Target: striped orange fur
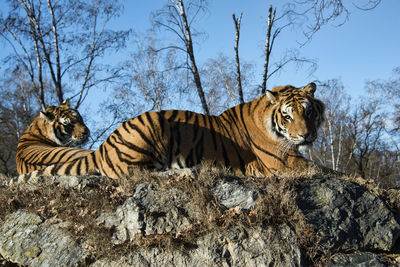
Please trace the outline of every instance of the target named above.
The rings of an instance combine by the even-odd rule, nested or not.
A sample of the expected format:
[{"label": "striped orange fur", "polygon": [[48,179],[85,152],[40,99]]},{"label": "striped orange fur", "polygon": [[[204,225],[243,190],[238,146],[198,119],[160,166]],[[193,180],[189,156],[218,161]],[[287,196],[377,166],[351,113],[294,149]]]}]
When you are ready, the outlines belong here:
[{"label": "striped orange fur", "polygon": [[296,88],[292,86],[277,87],[252,101],[229,109],[218,116],[208,116],[188,111],[172,110],[157,112],[147,112],[121,124],[94,153],[75,161],[48,167],[34,175],[52,175],[67,174],[76,175],[97,172],[112,178],[118,178],[129,174],[132,168],[152,168],[156,169],[179,168],[195,166],[202,161],[210,161],[218,165],[230,167],[236,172],[251,175],[266,175],[277,172],[285,172],[295,170],[303,170],[315,164],[302,156],[298,149],[304,146],[311,145],[317,136],[317,130],[323,120],[324,106],[322,102],[314,98],[316,84],[312,83],[302,88]]},{"label": "striped orange fur", "polygon": [[41,112],[33,121],[25,132],[21,137],[18,144],[16,156],[16,160],[17,170],[19,174],[25,174],[57,163],[61,163],[74,160],[83,156],[88,155],[93,151],[69,146],[79,145],[87,141],[89,134],[89,130],[86,126],[77,110],[70,108],[69,100],[65,100],[63,104],[57,107],[53,106],[49,106],[45,112]]}]

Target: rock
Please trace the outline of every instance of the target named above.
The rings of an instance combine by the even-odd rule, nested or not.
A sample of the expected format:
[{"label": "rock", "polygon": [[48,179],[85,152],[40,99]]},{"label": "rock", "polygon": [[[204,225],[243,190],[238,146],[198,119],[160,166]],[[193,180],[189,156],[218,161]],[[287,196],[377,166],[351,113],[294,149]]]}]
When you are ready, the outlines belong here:
[{"label": "rock", "polygon": [[[263,218],[262,206],[281,201],[279,191],[272,195],[274,201],[268,202],[268,194],[275,188],[273,184],[260,188],[253,184],[235,179],[218,176],[217,180],[202,180],[198,184],[193,176],[188,184],[182,184],[186,176],[175,180],[155,180],[154,184],[143,183],[121,191],[121,184],[109,182],[100,177],[57,177],[26,182],[20,182],[10,187],[10,191],[2,187],[3,201],[9,210],[24,207],[52,208],[68,197],[74,213],[69,213],[68,207],[56,211],[57,218],[71,218],[71,214],[87,219],[84,224],[57,221],[53,218],[47,220],[24,210],[18,210],[0,219],[0,265],[14,263],[32,266],[75,266],[79,265],[108,266],[304,266],[315,251],[329,254],[351,252],[355,253],[333,255],[329,266],[381,266],[386,263],[374,252],[390,251],[387,255],[399,252],[393,246],[400,234],[400,226],[395,216],[375,194],[352,182],[326,176],[315,175],[298,183],[295,189],[297,193],[296,202],[312,228],[316,231],[315,241],[310,248],[300,246],[302,233],[313,239],[312,232],[303,220],[297,221],[289,217],[297,207],[290,206],[290,210],[286,212],[284,204],[279,211],[279,220],[269,220],[271,214]],[[52,199],[52,190],[64,189],[57,199]],[[55,187],[47,186],[45,195],[40,191],[41,185],[51,185]],[[79,244],[70,234],[79,233]],[[6,202],[10,194],[16,194],[15,199]],[[107,193],[111,193],[99,202],[90,202],[99,200]],[[296,195],[291,191],[284,198]],[[31,190],[37,188],[28,194],[21,190]],[[260,197],[265,197],[265,201],[256,201]],[[108,186],[98,186],[106,182]],[[65,231],[66,227],[75,231]],[[287,203],[294,203],[293,198]],[[8,210],[1,210],[5,215]],[[91,227],[94,221],[98,224]]]},{"label": "rock", "polygon": [[48,222],[43,220],[37,215],[23,210],[20,210],[7,216],[0,229],[0,254],[5,258],[12,262],[25,265],[34,266],[73,266],[83,262],[86,256],[81,246],[75,242],[72,238],[64,233],[57,225],[53,225]]},{"label": "rock", "polygon": [[389,265],[377,255],[373,253],[367,252],[359,252],[361,253],[344,254],[340,254],[334,255],[331,259],[330,263],[326,266],[331,267],[340,267],[344,266],[349,267],[359,267],[363,266],[374,267],[384,267]]},{"label": "rock", "polygon": [[11,186],[9,185],[18,186],[20,190],[31,191],[39,189],[42,185],[58,185],[67,189],[72,189],[81,190],[104,184],[110,181],[110,179],[104,176],[72,176],[68,175],[54,176],[38,176],[25,180],[25,175],[21,175],[8,181],[3,184],[3,186]]},{"label": "rock", "polygon": [[192,168],[173,169],[171,169],[163,171],[159,171],[155,172],[157,176],[167,178],[171,178],[172,176],[179,177],[187,177],[193,179],[197,178],[195,174],[198,173],[198,167],[190,167]]},{"label": "rock", "polygon": [[96,220],[98,224],[103,224],[107,228],[114,228],[115,230],[112,237],[112,242],[115,244],[119,244],[123,243],[127,241],[133,241],[135,234],[141,234],[143,230],[143,212],[137,204],[133,198],[128,198],[124,204],[118,207],[115,212],[111,213],[104,213],[99,216]]},{"label": "rock", "polygon": [[246,236],[246,232],[238,231],[232,233],[234,234],[226,235],[229,238],[222,239],[225,244],[223,248],[223,255],[226,259],[228,266],[302,266],[302,258],[298,241],[296,235],[288,226],[284,224],[285,225],[268,226],[263,229],[259,228],[249,232]]},{"label": "rock", "polygon": [[112,237],[114,244],[120,244],[127,241],[132,241],[136,234],[146,235],[167,233],[171,232],[176,233],[191,227],[191,221],[189,215],[191,209],[187,208],[191,199],[183,192],[174,188],[165,191],[155,190],[154,185],[140,184],[136,186],[133,196],[127,199],[124,204],[118,207],[115,212],[108,213],[104,213],[97,218],[97,223],[102,224],[108,228],[113,228],[116,230]]},{"label": "rock", "polygon": [[228,209],[238,207],[241,209],[246,210],[253,208],[258,198],[259,190],[256,185],[252,184],[245,184],[241,181],[237,179],[227,179],[218,182],[212,190],[218,202],[224,207]]},{"label": "rock", "polygon": [[96,267],[105,266],[191,266],[195,267],[200,266],[302,266],[303,264],[299,245],[295,233],[286,225],[268,226],[264,229],[259,228],[248,230],[237,228],[209,234],[200,238],[192,249],[181,250],[163,249],[159,248],[139,249],[117,260],[112,261],[105,259],[95,262],[92,266]]},{"label": "rock", "polygon": [[298,205],[303,211],[309,223],[311,223],[318,232],[322,248],[329,251],[350,249],[353,250],[378,250],[389,251],[394,245],[400,234],[400,226],[395,216],[377,196],[370,193],[365,188],[351,182],[331,177],[315,177],[305,181],[298,186],[297,191],[298,195],[297,200]]}]

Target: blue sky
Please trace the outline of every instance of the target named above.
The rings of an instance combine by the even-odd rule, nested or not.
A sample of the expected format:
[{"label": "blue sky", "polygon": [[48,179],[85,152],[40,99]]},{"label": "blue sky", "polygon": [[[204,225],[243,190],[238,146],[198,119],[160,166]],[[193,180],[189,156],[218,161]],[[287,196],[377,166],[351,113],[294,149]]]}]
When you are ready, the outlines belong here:
[{"label": "blue sky", "polygon": [[[351,13],[348,21],[342,27],[337,27],[335,23],[326,26],[315,35],[310,43],[300,49],[297,41],[304,40],[302,34],[299,30],[287,31],[278,38],[272,57],[278,59],[287,49],[298,48],[301,56],[318,60],[318,69],[311,77],[307,67],[289,67],[271,80],[269,86],[288,84],[299,86],[306,84],[310,81],[317,79],[341,78],[347,91],[354,97],[358,97],[363,92],[365,81],[390,77],[392,69],[400,65],[400,17],[398,13],[400,9],[400,0],[385,0],[376,8],[370,11],[362,11],[355,8],[351,3],[347,5]],[[284,1],[276,1],[254,0],[250,1],[236,0],[214,0],[209,2],[208,12],[196,25],[197,29],[206,33],[206,37],[195,41],[195,51],[199,63],[216,56],[221,52],[229,56],[233,56],[234,32],[232,13],[243,13],[240,44],[240,55],[242,59],[256,64],[256,81],[260,83],[263,66],[263,49],[265,37],[267,10],[270,4],[280,6]],[[115,27],[131,27],[137,32],[143,32],[150,27],[150,14],[164,5],[165,0],[153,0],[149,1],[126,1],[123,15],[115,23]]]},{"label": "blue sky", "polygon": [[[278,38],[272,56],[272,60],[277,59],[288,49],[298,48],[301,56],[317,60],[318,68],[314,74],[310,76],[307,66],[297,68],[293,66],[286,69],[269,81],[268,89],[278,85],[292,84],[299,87],[317,79],[322,80],[337,78],[341,79],[347,92],[356,100],[363,94],[366,81],[380,79],[388,79],[395,67],[400,67],[400,0],[385,0],[376,8],[370,11],[362,11],[353,7],[352,2],[359,2],[364,3],[368,0],[354,1],[343,0],[348,6],[351,13],[349,19],[343,26],[337,27],[335,23],[325,26],[313,37],[312,41],[300,48],[298,42],[304,40],[301,30],[297,29],[287,31]],[[260,0],[209,0],[208,13],[195,25],[198,30],[206,33],[205,37],[195,40],[195,50],[197,61],[200,65],[210,58],[216,58],[220,52],[233,58],[234,54],[233,49],[235,34],[232,18],[232,13],[239,14],[243,11],[243,17],[241,29],[240,50],[241,60],[255,64],[255,83],[261,83],[264,60],[264,44],[265,40],[267,11],[270,4],[279,7],[288,1],[276,0],[272,1]],[[123,14],[110,25],[115,29],[127,29],[131,28],[137,33],[144,33],[151,27],[150,18],[151,13],[161,8],[169,0],[149,0],[145,1],[131,0],[125,0]],[[100,120],[94,112],[109,94],[103,91],[91,90],[85,103],[81,108],[81,112],[87,113],[92,122],[97,124]],[[130,39],[126,49],[102,59],[107,62],[116,64],[126,59],[133,48],[134,38]],[[0,43],[0,58],[6,56],[10,51],[3,39]],[[201,112],[200,107],[188,107]],[[178,108],[172,105],[167,108]],[[0,70],[4,70],[4,66],[0,66]]]},{"label": "blue sky", "polygon": [[[312,41],[300,48],[298,42],[305,39],[299,29],[289,30],[282,34],[277,41],[271,59],[279,59],[287,49],[298,48],[301,56],[318,60],[318,69],[311,77],[307,66],[299,67],[291,66],[269,81],[268,88],[278,85],[290,84],[300,86],[317,79],[322,80],[340,77],[348,93],[356,98],[362,94],[366,80],[389,79],[393,68],[400,66],[400,8],[400,0],[385,0],[376,8],[370,11],[362,11],[355,8],[351,3],[355,1],[345,1],[351,13],[348,21],[342,27],[337,27],[335,23],[325,26],[313,37]],[[210,58],[216,57],[221,52],[228,56],[234,57],[233,47],[235,34],[232,18],[232,13],[243,13],[240,44],[240,56],[242,61],[247,61],[256,65],[255,82],[260,83],[264,61],[263,49],[265,40],[267,11],[270,4],[279,7],[287,1],[277,0],[272,1],[258,0],[245,1],[241,0],[209,0],[208,12],[195,24],[198,30],[207,34],[203,37],[195,40],[195,51],[199,65]],[[131,28],[138,33],[143,33],[151,26],[150,21],[151,13],[161,8],[168,0],[155,0],[145,1],[125,0],[123,14],[117,19],[113,21],[111,26],[116,29],[126,29]],[[132,51],[134,41],[132,37],[125,52],[124,50],[104,60],[117,62],[125,59],[128,51]],[[1,46],[0,57],[7,55],[8,50],[3,40]]]}]

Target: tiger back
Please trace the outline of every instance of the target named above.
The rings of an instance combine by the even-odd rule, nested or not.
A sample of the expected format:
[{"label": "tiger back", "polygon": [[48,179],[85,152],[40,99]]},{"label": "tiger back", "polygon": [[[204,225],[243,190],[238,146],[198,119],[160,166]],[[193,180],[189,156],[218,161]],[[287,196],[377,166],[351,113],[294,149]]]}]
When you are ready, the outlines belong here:
[{"label": "tiger back", "polygon": [[315,165],[300,154],[299,149],[311,145],[317,136],[317,131],[323,120],[324,106],[322,102],[314,98],[316,84],[312,83],[302,88],[296,88],[292,86],[277,87],[256,99],[250,102],[239,105],[227,110],[218,116],[208,116],[188,111],[172,110],[157,112],[147,112],[120,125],[93,154],[73,162],[51,166],[37,173],[47,175],[72,174],[85,174],[89,172],[98,171],[105,176],[116,178],[129,175],[133,168],[149,168],[162,169],[192,167],[203,161],[209,161],[219,165],[228,167],[238,173],[249,175],[268,175],[278,172],[301,171]]},{"label": "tiger back", "polygon": [[70,103],[67,99],[59,107],[50,106],[43,112],[35,118],[21,137],[18,144],[16,155],[16,160],[17,170],[19,174],[23,174],[31,172],[53,164],[67,162],[92,153],[92,150],[83,149],[69,146],[80,145],[87,141],[90,133],[77,110],[70,108]]}]

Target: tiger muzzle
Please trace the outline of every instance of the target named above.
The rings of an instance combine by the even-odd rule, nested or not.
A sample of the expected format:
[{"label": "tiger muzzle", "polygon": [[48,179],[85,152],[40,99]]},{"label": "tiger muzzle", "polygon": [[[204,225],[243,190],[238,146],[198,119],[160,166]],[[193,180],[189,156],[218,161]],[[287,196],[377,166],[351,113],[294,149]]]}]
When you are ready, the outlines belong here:
[{"label": "tiger muzzle", "polygon": [[88,141],[90,134],[90,130],[86,127],[84,127],[83,130],[73,134],[73,138],[72,138],[75,144],[78,145],[83,144]]},{"label": "tiger muzzle", "polygon": [[307,134],[298,134],[297,137],[297,141],[299,145],[307,145],[311,144],[315,141],[316,137],[316,136],[310,133],[305,133]]}]

